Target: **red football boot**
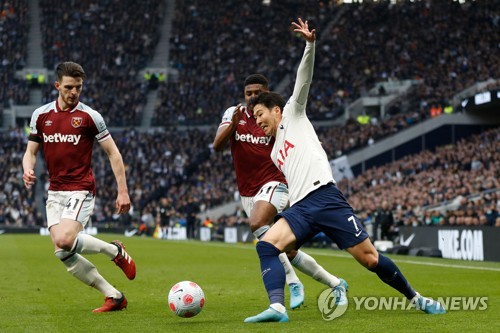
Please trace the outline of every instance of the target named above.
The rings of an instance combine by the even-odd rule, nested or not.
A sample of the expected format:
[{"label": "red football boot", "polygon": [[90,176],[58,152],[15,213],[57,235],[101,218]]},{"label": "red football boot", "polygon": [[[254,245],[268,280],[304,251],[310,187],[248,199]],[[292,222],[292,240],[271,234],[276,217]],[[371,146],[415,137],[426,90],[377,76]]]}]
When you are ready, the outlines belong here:
[{"label": "red football boot", "polygon": [[111,241],[111,243],[118,247],[118,252],[117,256],[113,259],[114,263],[119,267],[120,267],[129,280],[133,280],[136,275],[136,267],[134,261],[128,254],[125,250],[125,246],[118,240]]},{"label": "red football boot", "polygon": [[119,299],[115,299],[111,297],[106,297],[105,299],[105,303],[100,307],[93,310],[94,313],[108,312],[113,311],[118,311],[126,308],[128,303],[125,297],[122,293],[122,297]]}]

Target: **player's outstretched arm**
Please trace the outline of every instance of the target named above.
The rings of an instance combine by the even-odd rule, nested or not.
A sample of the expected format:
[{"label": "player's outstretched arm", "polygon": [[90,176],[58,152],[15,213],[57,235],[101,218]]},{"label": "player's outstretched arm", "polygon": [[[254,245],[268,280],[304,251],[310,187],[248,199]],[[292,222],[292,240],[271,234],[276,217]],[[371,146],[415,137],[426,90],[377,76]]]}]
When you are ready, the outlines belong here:
[{"label": "player's outstretched arm", "polygon": [[309,91],[312,81],[314,65],[315,47],[316,32],[315,29],[309,31],[308,21],[303,21],[299,18],[297,22],[292,22],[292,26],[296,29],[292,31],[300,33],[307,42],[302,59],[297,71],[297,75],[291,100],[298,104],[304,107],[297,109],[305,112],[305,105],[307,101]]}]

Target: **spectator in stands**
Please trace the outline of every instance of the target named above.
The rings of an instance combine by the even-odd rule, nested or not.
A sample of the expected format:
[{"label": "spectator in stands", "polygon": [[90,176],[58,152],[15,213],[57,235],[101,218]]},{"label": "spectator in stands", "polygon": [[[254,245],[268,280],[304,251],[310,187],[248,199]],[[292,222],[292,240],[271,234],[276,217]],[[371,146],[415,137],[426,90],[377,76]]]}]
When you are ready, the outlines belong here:
[{"label": "spectator in stands", "polygon": [[391,209],[387,200],[383,200],[381,205],[374,213],[375,217],[374,230],[373,237],[374,241],[379,239],[378,237],[379,227],[380,229],[380,240],[388,240],[392,241],[394,237],[395,233],[395,226],[394,217]]},{"label": "spectator in stands", "polygon": [[186,218],[187,231],[187,235],[188,239],[194,239],[197,235],[197,231],[199,227],[198,218],[198,214],[200,210],[199,203],[195,201],[193,197],[190,196],[187,201],[183,208],[183,212]]}]

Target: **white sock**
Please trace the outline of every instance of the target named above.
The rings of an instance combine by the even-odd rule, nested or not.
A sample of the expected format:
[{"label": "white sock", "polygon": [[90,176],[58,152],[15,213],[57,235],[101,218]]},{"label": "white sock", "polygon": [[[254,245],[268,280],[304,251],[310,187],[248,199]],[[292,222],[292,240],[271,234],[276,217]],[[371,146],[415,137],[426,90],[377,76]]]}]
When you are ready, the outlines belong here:
[{"label": "white sock", "polygon": [[118,253],[118,249],[115,245],[103,241],[90,235],[82,233],[79,233],[70,252],[74,252],[82,254],[93,254],[102,253],[106,255],[111,259],[114,259]]},{"label": "white sock", "polygon": [[286,312],[286,308],[282,304],[278,303],[274,303],[270,305],[270,307],[281,313],[285,313]]},{"label": "white sock", "polygon": [[253,233],[256,238],[260,240],[270,228],[268,225],[264,225],[266,226],[263,226],[254,231]]},{"label": "white sock", "polygon": [[67,271],[73,275],[76,278],[86,284],[100,291],[106,297],[121,298],[122,294],[104,279],[99,273],[93,264],[81,255],[62,250],[56,252],[56,255],[63,263],[67,267]]},{"label": "white sock", "polygon": [[300,281],[295,272],[288,258],[285,253],[280,253],[279,258],[285,270],[286,276],[286,282],[288,285],[292,283],[300,283]]},{"label": "white sock", "polygon": [[299,250],[295,258],[291,261],[292,265],[298,269],[302,272],[316,280],[332,288],[340,284],[340,280],[335,276],[326,271],[322,266],[318,264],[314,258],[304,252]]}]

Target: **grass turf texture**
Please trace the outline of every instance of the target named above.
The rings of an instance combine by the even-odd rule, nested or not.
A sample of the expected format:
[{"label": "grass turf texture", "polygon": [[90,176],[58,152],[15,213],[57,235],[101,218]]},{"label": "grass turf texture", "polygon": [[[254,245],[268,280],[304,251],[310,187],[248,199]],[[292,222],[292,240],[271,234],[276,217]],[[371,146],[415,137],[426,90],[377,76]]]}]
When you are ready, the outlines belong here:
[{"label": "grass turf texture", "polygon": [[[180,242],[102,234],[97,237],[107,241],[118,238],[124,241],[128,251],[137,263],[137,278],[129,282],[122,272],[103,255],[87,256],[96,266],[101,274],[127,296],[129,303],[128,309],[119,312],[95,314],[90,311],[103,303],[101,294],[73,278],[56,258],[49,238],[36,235],[16,235],[2,234],[0,240],[0,332],[239,332],[431,332],[455,332],[471,330],[477,332],[500,332],[500,263],[460,261],[391,255],[416,290],[433,298],[451,296],[485,296],[489,298],[487,311],[450,311],[445,315],[431,316],[416,310],[356,310],[352,296],[401,296],[343,252],[330,250],[304,249],[329,271],[347,280],[350,286],[348,310],[343,316],[332,321],[324,321],[316,305],[317,297],[326,287],[299,272],[298,274],[305,286],[306,295],[305,306],[295,311],[289,310],[290,323],[244,324],[243,319],[267,308],[268,302],[261,279],[257,255],[252,245],[234,245],[220,243]],[[203,289],[206,296],[206,306],[198,316],[188,319],[176,317],[168,308],[167,297],[170,286],[181,280],[195,280]],[[285,293],[287,303],[289,294],[286,288]]]}]

